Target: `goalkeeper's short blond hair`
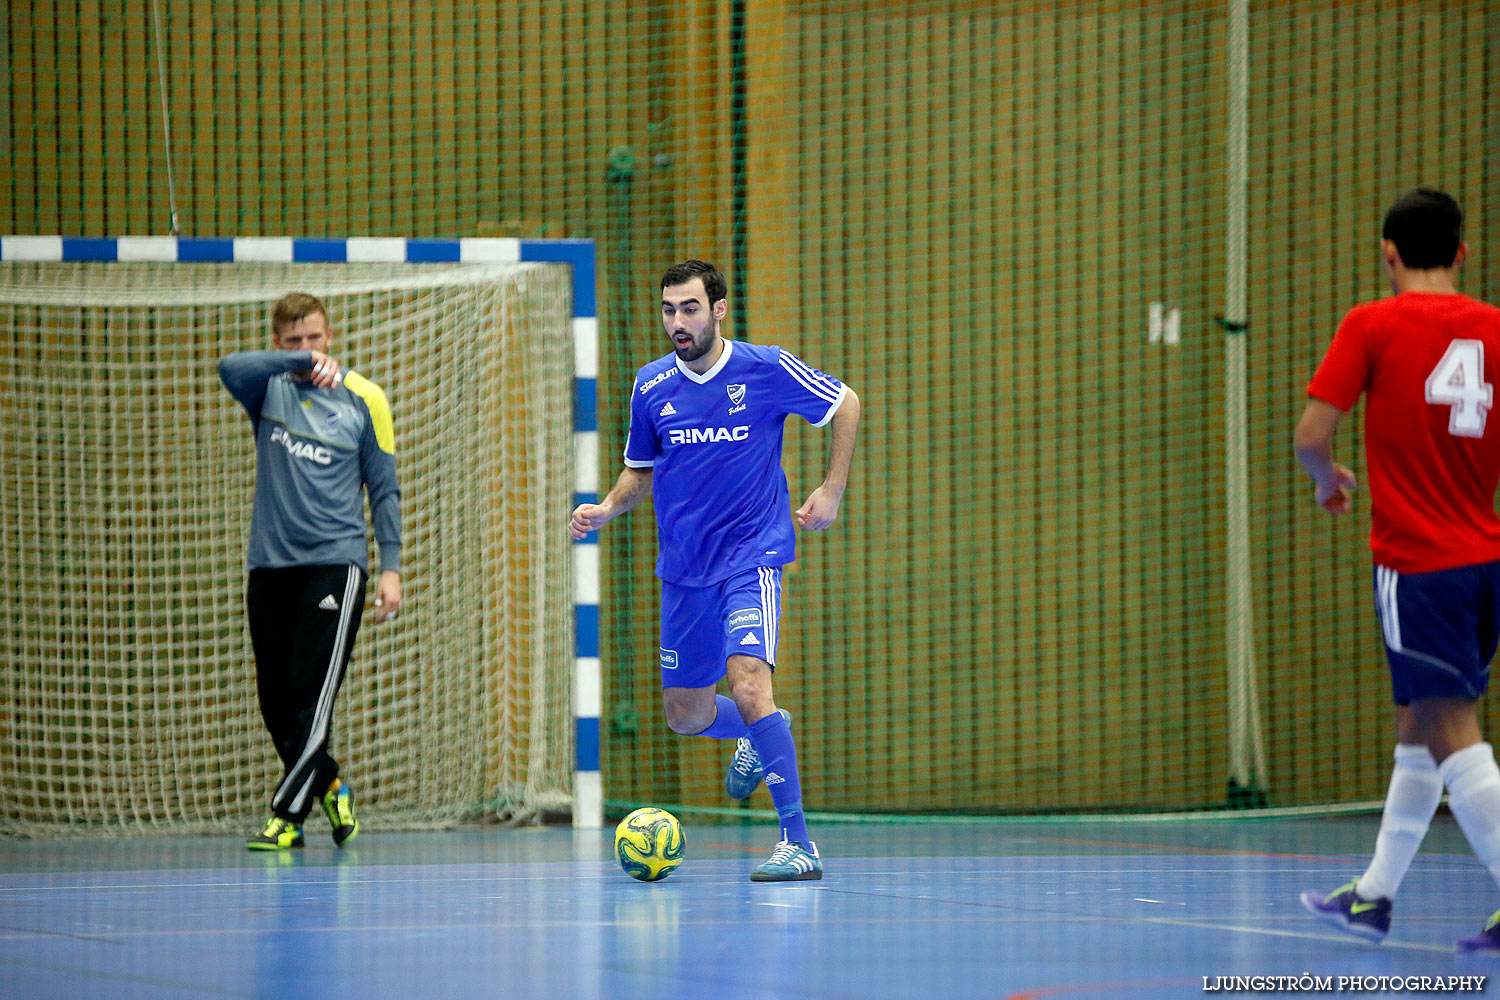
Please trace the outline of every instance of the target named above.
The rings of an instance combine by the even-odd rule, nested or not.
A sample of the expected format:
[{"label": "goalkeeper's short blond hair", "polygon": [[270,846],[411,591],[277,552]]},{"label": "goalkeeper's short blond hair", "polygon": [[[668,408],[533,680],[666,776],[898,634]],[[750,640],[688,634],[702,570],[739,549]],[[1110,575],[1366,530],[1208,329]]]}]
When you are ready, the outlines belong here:
[{"label": "goalkeeper's short blond hair", "polygon": [[321,313],[326,322],[329,318],[326,308],[320,300],[310,294],[302,292],[292,292],[285,295],[274,304],[271,318],[273,330],[279,332],[293,325],[304,317],[316,313]]}]

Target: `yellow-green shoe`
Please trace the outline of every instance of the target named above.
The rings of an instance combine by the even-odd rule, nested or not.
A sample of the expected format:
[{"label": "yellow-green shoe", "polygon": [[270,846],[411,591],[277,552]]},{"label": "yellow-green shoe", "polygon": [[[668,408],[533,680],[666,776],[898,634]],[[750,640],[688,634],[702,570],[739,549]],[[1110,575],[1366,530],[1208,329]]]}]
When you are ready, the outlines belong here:
[{"label": "yellow-green shoe", "polygon": [[249,850],[279,851],[304,847],[304,837],[300,826],[279,816],[273,816],[262,831],[248,840],[246,846]]},{"label": "yellow-green shoe", "polygon": [[332,837],[335,844],[341,847],[358,833],[359,825],[354,815],[352,793],[346,784],[339,782],[336,788],[331,789],[321,797],[322,807],[332,827]]}]

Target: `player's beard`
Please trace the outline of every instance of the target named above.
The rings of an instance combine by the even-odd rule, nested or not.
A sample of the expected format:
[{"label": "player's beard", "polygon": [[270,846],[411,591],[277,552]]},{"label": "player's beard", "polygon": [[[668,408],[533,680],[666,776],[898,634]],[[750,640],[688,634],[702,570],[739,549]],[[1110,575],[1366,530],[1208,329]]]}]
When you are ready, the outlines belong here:
[{"label": "player's beard", "polygon": [[705,336],[701,344],[696,341],[685,348],[675,346],[675,333],[674,337],[674,349],[679,360],[685,364],[693,362],[701,358],[711,351],[717,343],[719,336],[717,322],[705,332]]}]

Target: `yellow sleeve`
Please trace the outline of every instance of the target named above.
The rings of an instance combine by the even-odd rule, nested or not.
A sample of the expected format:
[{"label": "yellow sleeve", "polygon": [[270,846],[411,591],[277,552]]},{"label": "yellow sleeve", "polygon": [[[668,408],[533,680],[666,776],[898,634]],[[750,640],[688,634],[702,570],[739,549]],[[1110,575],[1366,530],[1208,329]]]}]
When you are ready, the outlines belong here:
[{"label": "yellow sleeve", "polygon": [[364,401],[370,411],[377,442],[380,448],[388,454],[394,455],[394,435],[392,418],[388,401],[382,389],[376,384],[353,371],[347,371],[344,378],[344,384]]}]

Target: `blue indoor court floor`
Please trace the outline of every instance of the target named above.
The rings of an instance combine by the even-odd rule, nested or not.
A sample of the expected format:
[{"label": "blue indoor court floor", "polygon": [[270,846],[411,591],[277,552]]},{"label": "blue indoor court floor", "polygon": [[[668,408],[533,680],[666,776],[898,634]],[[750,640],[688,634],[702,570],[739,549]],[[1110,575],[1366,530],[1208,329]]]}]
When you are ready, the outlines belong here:
[{"label": "blue indoor court floor", "polygon": [[998,998],[1142,998],[1208,996],[1220,976],[1487,976],[1500,971],[1500,961],[1453,953],[1453,941],[1480,928],[1500,896],[1446,814],[1441,813],[1402,891],[1391,936],[1377,949],[1308,918],[1296,900],[1300,889],[1329,889],[1362,872],[1379,817],[1173,821],[824,824],[814,829],[828,869],[822,882],[753,885],[745,877],[772,847],[765,824],[721,825],[687,819],[688,861],[661,884],[636,883],[610,859],[610,831],[484,827],[429,833],[366,832],[339,852],[320,823],[309,823],[307,848],[281,856],[250,853],[232,836],[0,841],[0,996],[7,998],[523,998]]}]

